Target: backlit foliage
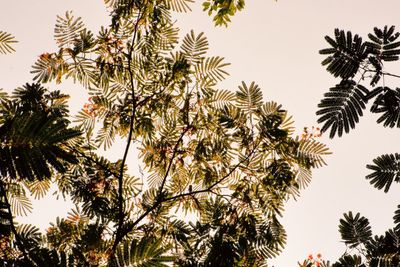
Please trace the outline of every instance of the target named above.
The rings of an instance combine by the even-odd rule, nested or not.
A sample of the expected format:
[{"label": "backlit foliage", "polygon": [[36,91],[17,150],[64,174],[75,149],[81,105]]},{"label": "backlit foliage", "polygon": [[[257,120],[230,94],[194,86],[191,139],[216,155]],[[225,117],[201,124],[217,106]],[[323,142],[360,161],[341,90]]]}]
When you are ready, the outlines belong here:
[{"label": "backlit foliage", "polygon": [[361,37],[357,34],[353,35],[350,31],[346,32],[342,30],[336,29],[334,38],[327,36],[325,38],[330,47],[325,49],[320,50],[320,54],[327,55],[327,59],[323,60],[322,65],[327,66],[327,71],[335,77],[339,77],[342,80],[335,87],[331,88],[329,93],[326,93],[318,106],[320,108],[317,113],[320,117],[317,122],[324,123],[322,133],[330,129],[330,137],[333,138],[337,133],[340,138],[344,130],[347,134],[352,129],[354,129],[359,120],[362,115],[368,101],[374,99],[370,112],[382,114],[376,121],[392,128],[400,126],[398,89],[389,88],[385,83],[385,77],[397,76],[383,70],[388,63],[399,59],[400,51],[400,40],[398,39],[400,33],[396,31],[394,26],[390,27],[386,26],[381,29],[375,27],[372,33],[368,34],[368,41],[363,41]]},{"label": "backlit foliage", "polygon": [[[364,42],[358,34],[347,31],[336,29],[333,38],[326,36],[325,38],[330,47],[320,50],[320,54],[328,56],[321,62],[334,77],[340,78],[340,82],[326,93],[318,106],[320,109],[316,112],[319,117],[318,122],[323,123],[322,132],[329,131],[332,139],[335,135],[342,136],[343,132],[347,133],[357,125],[367,106],[368,101],[372,100],[370,112],[380,114],[376,123],[382,123],[384,127],[400,128],[400,89],[388,87],[388,78],[400,78],[400,76],[387,71],[391,63],[398,61],[400,53],[400,33],[396,31],[394,26],[382,28],[374,28],[372,32],[368,34],[368,40]],[[348,249],[332,267],[351,266],[361,267],[366,266],[375,267],[400,266],[399,235],[399,210],[396,210],[394,219],[396,226],[392,229],[387,230],[384,235],[373,237],[369,221],[358,213],[354,216],[352,212],[347,213],[340,221],[339,229],[342,238]],[[392,184],[400,181],[400,157],[398,153],[384,154],[374,159],[372,164],[368,164],[367,168],[373,172],[365,176],[374,187],[388,192]]]},{"label": "backlit foliage", "polygon": [[3,31],[0,31],[0,54],[7,54],[15,51],[13,44],[17,42],[15,38],[15,37],[8,33]]},{"label": "backlit foliage", "polygon": [[374,267],[381,267],[398,266],[400,263],[400,257],[398,247],[400,237],[398,229],[399,222],[398,215],[400,211],[400,206],[399,205],[394,217],[395,227],[386,231],[383,235],[378,235],[372,236],[371,228],[367,219],[358,213],[354,216],[351,212],[344,214],[344,218],[340,220],[339,231],[343,240],[349,249],[332,267],[343,267],[352,266],[363,267],[367,266]]},{"label": "backlit foliage", "polygon": [[[16,247],[23,254],[7,257],[7,263],[61,266],[265,266],[268,259],[279,254],[286,242],[286,232],[279,221],[285,202],[308,183],[313,169],[325,164],[323,157],[329,153],[325,146],[313,138],[301,139],[293,137],[292,119],[282,107],[273,101],[264,102],[261,88],[256,84],[243,82],[236,91],[218,89],[218,83],[228,77],[228,64],[223,57],[207,55],[209,43],[203,33],[198,34],[192,31],[179,40],[170,11],[188,11],[190,1],[105,1],[111,13],[112,22],[110,27],[102,28],[97,35],[86,29],[82,19],[75,17],[71,11],[57,18],[55,36],[59,51],[39,55],[31,70],[37,83],[56,82],[71,79],[80,84],[90,96],[75,118],[76,129],[70,129],[64,100],[66,96],[59,93],[50,93],[38,84],[30,86],[35,89],[28,96],[23,89],[17,89],[14,101],[5,99],[2,109],[1,126],[8,132],[11,140],[5,148],[12,153],[22,147],[26,152],[15,155],[25,160],[7,158],[2,171],[2,221],[8,230],[3,235],[10,240],[10,251]],[[37,235],[35,230],[17,232],[14,228],[8,202],[21,196],[20,191],[14,190],[11,197],[4,194],[15,180],[21,189],[31,190],[36,198],[47,193],[50,177],[56,183],[58,195],[70,196],[76,207],[67,218],[59,218],[49,227],[44,235]],[[99,155],[102,149],[110,149],[118,138],[126,141],[120,159],[113,162]],[[21,114],[21,120],[16,120],[13,111],[16,104],[28,113]],[[139,166],[141,171],[136,175],[128,174],[129,165]],[[24,213],[30,210],[14,204],[10,206],[17,212]],[[129,156],[131,145],[137,149],[138,155]],[[6,124],[7,120],[18,121],[18,127]]]}]

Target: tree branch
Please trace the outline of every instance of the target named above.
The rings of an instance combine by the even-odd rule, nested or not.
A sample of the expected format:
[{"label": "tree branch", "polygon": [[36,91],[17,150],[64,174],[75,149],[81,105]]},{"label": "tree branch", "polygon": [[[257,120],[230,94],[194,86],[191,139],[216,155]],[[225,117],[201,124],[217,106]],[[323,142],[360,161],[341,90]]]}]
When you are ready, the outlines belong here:
[{"label": "tree branch", "polygon": [[134,29],[131,46],[129,47],[128,56],[128,70],[130,81],[132,97],[132,113],[130,117],[130,122],[129,133],[127,138],[127,142],[122,160],[119,177],[118,178],[118,224],[116,232],[116,237],[113,244],[112,249],[112,253],[113,255],[118,245],[122,238],[121,232],[125,216],[124,211],[123,185],[123,178],[125,162],[126,162],[130,146],[134,128],[134,124],[136,117],[136,111],[137,105],[135,93],[135,89],[133,77],[133,73],[131,68],[133,47],[135,42],[139,24],[139,22],[142,18],[144,12],[140,9],[137,18]]},{"label": "tree branch", "polygon": [[163,202],[176,200],[176,199],[187,196],[191,196],[196,194],[209,192],[215,187],[229,177],[237,168],[251,157],[254,153],[258,145],[257,144],[252,150],[243,160],[239,162],[232,168],[230,172],[218,180],[208,187],[204,189],[190,192],[179,194],[172,197],[167,198],[163,200]]},{"label": "tree branch", "polygon": [[175,144],[172,155],[169,162],[166,172],[164,176],[160,187],[159,190],[157,198],[161,200],[162,198],[162,192],[163,190],[168,176],[177,152],[178,150],[179,145],[181,142],[184,136],[191,127],[192,126],[186,126],[182,132],[179,138]]},{"label": "tree branch", "polygon": [[[183,197],[196,195],[196,194],[209,192],[215,187],[229,177],[239,166],[245,162],[253,155],[255,151],[258,147],[259,143],[258,144],[254,146],[250,153],[242,160],[235,165],[228,174],[225,175],[217,181],[208,187],[204,189],[185,193],[180,194],[167,198],[161,199],[163,198],[157,198],[154,204],[141,215],[127,228],[124,231],[121,235],[121,239],[133,230],[147,215],[157,208],[163,203],[168,201],[172,201]],[[182,133],[180,137],[183,137]],[[170,163],[173,159],[172,157]],[[166,175],[164,178],[165,179]]]}]

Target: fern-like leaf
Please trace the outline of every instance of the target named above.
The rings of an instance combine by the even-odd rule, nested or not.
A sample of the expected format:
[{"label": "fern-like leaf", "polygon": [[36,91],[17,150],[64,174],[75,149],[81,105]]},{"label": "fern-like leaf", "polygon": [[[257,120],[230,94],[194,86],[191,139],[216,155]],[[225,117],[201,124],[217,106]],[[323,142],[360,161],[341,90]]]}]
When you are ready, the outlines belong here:
[{"label": "fern-like leaf", "polygon": [[366,267],[362,262],[362,260],[360,256],[354,255],[344,255],[337,262],[332,265],[332,267]]},{"label": "fern-like leaf", "polygon": [[39,199],[45,196],[49,190],[50,189],[51,181],[49,180],[36,180],[32,181],[24,181],[24,185],[27,187],[31,194],[35,199]]},{"label": "fern-like leaf", "polygon": [[85,27],[80,17],[75,19],[71,11],[66,11],[65,17],[57,16],[57,19],[54,32],[55,39],[59,47],[68,46],[74,46],[77,41],[80,37],[80,33]]},{"label": "fern-like leaf", "polygon": [[15,50],[12,45],[12,44],[17,43],[15,37],[8,33],[3,31],[0,31],[0,53],[3,54],[7,54],[15,51]]},{"label": "fern-like leaf", "polygon": [[377,123],[383,123],[384,128],[388,126],[391,128],[395,127],[400,128],[400,88],[397,88],[394,90],[387,87],[378,87],[373,90],[370,95],[374,94],[377,95],[371,108],[371,113],[382,113],[382,115],[378,118]]},{"label": "fern-like leaf", "polygon": [[317,141],[313,139],[306,139],[304,140],[300,140],[299,142],[298,155],[301,159],[300,161],[302,162],[306,161],[314,167],[321,167],[325,165],[326,165],[326,163],[323,158],[323,156],[331,154],[331,153],[328,148],[324,144]]},{"label": "fern-like leaf", "polygon": [[282,122],[280,126],[280,128],[288,132],[289,135],[293,133],[295,129],[293,125],[294,122],[292,116],[289,116],[286,111],[282,109],[282,105],[280,105],[277,103],[273,101],[268,101],[270,102],[266,102],[260,107],[259,111],[262,116],[268,116],[274,114],[279,114],[282,118]]},{"label": "fern-like leaf", "polygon": [[359,122],[359,117],[363,116],[363,110],[366,108],[365,103],[367,102],[366,95],[368,94],[368,90],[360,84],[356,84],[353,80],[343,80],[342,82],[334,87],[330,88],[330,91],[324,95],[325,97],[318,106],[320,109],[315,113],[320,116],[317,123],[324,123],[321,132],[326,132],[330,127],[330,138],[333,138],[336,134],[340,137],[344,132],[348,133],[350,130],[355,128],[355,124]]},{"label": "fern-like leaf", "polygon": [[400,205],[398,205],[397,210],[396,209],[395,214],[393,218],[395,225],[395,230],[398,231],[400,230]]},{"label": "fern-like leaf", "polygon": [[368,219],[362,216],[358,212],[354,217],[351,211],[348,214],[344,213],[344,219],[340,219],[339,231],[341,234],[342,240],[348,245],[352,248],[356,247],[367,242],[371,239],[372,233],[369,223]]},{"label": "fern-like leaf", "polygon": [[367,164],[367,168],[373,171],[372,173],[365,177],[370,180],[370,182],[375,188],[380,189],[384,189],[384,192],[388,192],[393,181],[400,182],[400,154],[397,153],[393,154],[384,154],[373,160],[374,165]]},{"label": "fern-like leaf", "polygon": [[217,92],[213,94],[211,98],[207,99],[207,101],[213,108],[222,109],[236,99],[236,97],[235,93],[228,90],[218,90]]},{"label": "fern-like leaf", "polygon": [[166,3],[167,8],[174,10],[172,11],[181,12],[185,12],[191,11],[190,4],[195,2],[193,1],[195,0],[167,0]]},{"label": "fern-like leaf", "polygon": [[253,82],[248,87],[243,81],[242,84],[236,94],[238,107],[242,109],[247,113],[252,113],[259,109],[261,107],[262,103],[262,98],[263,98],[261,89]]},{"label": "fern-like leaf", "polygon": [[30,200],[21,189],[19,192],[13,192],[8,194],[8,197],[11,208],[12,213],[18,216],[27,216],[27,214],[32,212],[33,207],[31,202]]},{"label": "fern-like leaf", "polygon": [[319,50],[320,54],[329,55],[322,63],[323,66],[327,65],[327,71],[336,77],[340,76],[343,79],[347,79],[353,77],[357,72],[362,61],[367,58],[368,54],[365,43],[363,43],[362,38],[357,35],[353,35],[349,30],[346,34],[343,30],[335,29],[335,40],[328,36],[324,37],[331,47],[330,48]]},{"label": "fern-like leaf", "polygon": [[210,79],[216,82],[224,80],[227,75],[230,75],[226,72],[224,68],[229,65],[231,65],[229,63],[225,63],[223,62],[224,58],[220,57],[210,57],[212,58],[207,58],[200,63],[195,66],[195,72],[198,79],[199,80],[204,80]]},{"label": "fern-like leaf", "polygon": [[185,58],[194,63],[198,63],[203,59],[203,55],[205,55],[208,49],[208,41],[204,34],[202,33],[196,36],[193,30],[191,32],[184,37],[183,42],[181,48],[185,56]]},{"label": "fern-like leaf", "polygon": [[68,65],[59,54],[50,54],[46,53],[41,55],[37,61],[36,61],[32,67],[31,73],[35,75],[33,79],[39,82],[45,83],[51,81],[55,79],[57,83],[61,82],[61,76],[68,72]]},{"label": "fern-like leaf", "polygon": [[74,81],[74,83],[77,79],[86,89],[90,88],[90,85],[96,84],[97,80],[96,76],[94,74],[94,69],[92,64],[90,60],[87,60],[82,59],[78,60],[75,60],[73,64],[68,65],[67,72],[66,70],[67,75],[66,78],[72,77]]},{"label": "fern-like leaf", "polygon": [[1,160],[0,169],[0,174],[16,179],[17,177],[27,179],[31,181],[35,180],[36,178],[40,180],[51,177],[52,172],[50,167],[60,172],[65,172],[66,167],[65,163],[77,163],[76,157],[67,150],[64,145],[70,140],[81,134],[75,130],[66,128],[66,124],[54,116],[48,117],[42,114],[35,114],[33,115],[27,114],[15,116],[11,122],[0,126],[0,139],[3,145],[0,148],[0,156]]},{"label": "fern-like leaf", "polygon": [[38,245],[39,245],[42,240],[42,235],[37,227],[29,224],[22,224],[24,225],[19,225],[16,230],[20,236],[23,241],[25,247],[30,248],[34,248]]},{"label": "fern-like leaf", "polygon": [[260,235],[256,239],[254,246],[254,250],[256,254],[264,258],[272,258],[276,257],[283,248],[286,242],[286,237],[287,239],[286,233],[282,226],[276,218],[272,218],[272,219],[259,225],[258,230]]},{"label": "fern-like leaf", "polygon": [[296,183],[298,184],[298,188],[301,189],[305,189],[311,181],[312,177],[312,173],[311,170],[302,166],[298,166],[297,170],[296,171]]},{"label": "fern-like leaf", "polygon": [[385,26],[381,29],[374,27],[374,33],[367,34],[370,40],[371,41],[366,43],[371,50],[371,54],[375,55],[378,60],[389,61],[394,61],[399,59],[400,49],[398,49],[400,46],[400,41],[398,40],[400,33],[395,31],[395,26],[387,27],[389,26]]},{"label": "fern-like leaf", "polygon": [[146,238],[146,237],[139,240],[135,239],[131,242],[125,242],[121,247],[117,249],[115,258],[109,262],[108,266],[117,267],[126,267],[130,266],[147,267],[165,267],[170,266],[166,263],[172,262],[174,258],[173,256],[169,256],[163,255],[171,249],[171,245],[162,244],[162,240],[160,239]]}]

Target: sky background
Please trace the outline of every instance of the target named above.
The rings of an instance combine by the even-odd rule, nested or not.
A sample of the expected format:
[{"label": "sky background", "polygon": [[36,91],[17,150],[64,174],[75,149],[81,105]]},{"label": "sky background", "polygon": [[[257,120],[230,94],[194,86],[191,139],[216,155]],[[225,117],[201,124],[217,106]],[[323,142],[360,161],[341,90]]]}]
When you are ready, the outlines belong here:
[{"label": "sky background", "polygon": [[[211,18],[201,11],[200,1],[192,5],[193,13],[174,15],[183,35],[193,29],[196,33],[205,32],[210,44],[209,55],[222,56],[232,64],[229,68],[230,77],[221,84],[221,88],[235,90],[242,80],[248,83],[255,81],[263,90],[265,102],[272,100],[281,104],[293,116],[298,134],[305,127],[316,126],[316,115],[317,105],[325,92],[337,82],[319,65],[323,58],[317,50],[327,47],[323,36],[332,35],[334,28],[349,30],[364,37],[376,26],[399,25],[399,1],[375,0],[338,0],[334,1],[322,0],[263,0],[251,1],[247,0],[245,10],[234,17],[228,28],[217,28],[213,26]],[[297,266],[296,262],[306,258],[311,253],[322,253],[324,259],[336,260],[346,249],[340,241],[338,225],[343,213],[352,210],[369,218],[374,234],[380,234],[393,225],[392,217],[397,206],[399,185],[395,184],[388,194],[374,189],[364,177],[369,171],[364,167],[380,154],[400,152],[399,129],[387,129],[375,123],[377,116],[367,113],[353,131],[343,137],[331,140],[325,135],[320,140],[328,145],[333,154],[327,158],[328,165],[315,171],[310,186],[305,190],[297,201],[288,201],[282,221],[288,233],[287,245],[282,254],[270,262],[277,267]],[[32,82],[31,67],[40,54],[57,50],[53,37],[56,15],[63,15],[68,10],[72,10],[76,16],[81,16],[88,28],[97,33],[101,25],[110,25],[106,10],[101,0],[21,0],[3,1],[0,11],[0,30],[10,32],[17,38],[16,53],[0,57],[0,87],[10,91],[28,82]],[[58,216],[65,216],[69,206],[49,196],[39,202],[34,202],[34,212],[22,221],[38,225],[43,229]],[[71,94],[71,111],[76,112],[87,100],[81,85],[68,82],[61,86],[52,84],[46,85],[51,89],[62,89]],[[110,158],[115,159],[122,157],[122,150],[117,147],[109,151]],[[395,63],[386,70],[400,75],[400,63]],[[387,80],[386,84],[395,88],[400,81]]]}]

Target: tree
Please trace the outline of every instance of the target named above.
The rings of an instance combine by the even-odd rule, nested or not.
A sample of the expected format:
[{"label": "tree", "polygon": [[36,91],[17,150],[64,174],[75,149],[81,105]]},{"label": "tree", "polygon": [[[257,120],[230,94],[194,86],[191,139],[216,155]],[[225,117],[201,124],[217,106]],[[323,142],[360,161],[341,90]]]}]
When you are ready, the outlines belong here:
[{"label": "tree", "polygon": [[[400,50],[400,33],[396,31],[394,26],[381,28],[374,28],[373,32],[368,34],[368,41],[363,41],[359,35],[336,29],[334,38],[327,36],[325,38],[330,47],[320,50],[320,54],[328,56],[322,63],[333,76],[339,78],[340,82],[326,93],[318,106],[319,123],[323,123],[322,132],[329,131],[332,139],[335,135],[342,136],[343,132],[347,133],[355,127],[367,106],[368,101],[372,100],[370,112],[381,114],[376,123],[383,123],[383,127],[400,128],[400,88],[393,89],[388,86],[385,77],[399,78],[400,76],[386,71],[387,64],[399,60]],[[343,240],[348,247],[350,251],[345,253],[333,266],[398,266],[400,254],[398,246],[400,235],[398,224],[399,220],[399,210],[397,210],[394,219],[396,225],[394,229],[387,230],[384,235],[372,237],[371,229],[368,220],[358,213],[354,217],[352,212],[344,213],[344,219],[340,220],[339,230]],[[366,165],[373,172],[366,177],[374,187],[388,192],[393,182],[399,182],[400,169],[399,160],[399,153],[382,155],[373,160],[373,164]]]},{"label": "tree", "polygon": [[[22,123],[37,125],[42,113],[46,114],[44,125],[58,129],[18,133],[1,120],[1,125],[10,137],[19,140],[27,134],[29,138],[26,143],[34,156],[28,155],[27,167],[17,165],[19,157],[5,157],[7,164],[1,178],[4,186],[2,199],[4,203],[0,220],[12,228],[14,224],[8,195],[19,196],[11,188],[12,182],[38,196],[45,194],[52,180],[56,183],[61,194],[70,196],[76,207],[67,218],[59,219],[42,236],[34,226],[21,226],[3,233],[5,253],[3,264],[29,266],[167,266],[172,263],[179,266],[263,266],[268,258],[276,256],[285,244],[286,234],[279,220],[285,201],[299,193],[310,181],[312,169],[324,165],[323,156],[329,153],[325,146],[312,138],[292,138],[292,119],[281,106],[272,101],[264,103],[261,89],[254,83],[242,83],[236,92],[217,89],[217,83],[227,76],[226,63],[222,57],[207,57],[208,42],[204,34],[188,33],[179,45],[178,30],[173,24],[170,10],[181,11],[186,6],[176,1],[110,1],[105,1],[111,12],[111,27],[102,28],[96,36],[85,28],[82,18],[77,18],[70,12],[58,17],[55,29],[55,36],[59,51],[41,54],[32,70],[36,82],[16,91],[14,97],[5,96],[1,108],[11,121],[20,116],[21,124],[15,128],[22,131],[32,129]],[[82,85],[90,95],[88,102],[76,116],[75,129],[70,126],[64,100],[68,97],[58,92],[49,92],[40,84],[54,81],[60,83],[66,78],[71,78]],[[102,148],[106,149],[113,145],[117,136],[126,139],[124,152],[120,160],[113,162],[98,154]],[[141,161],[142,174],[134,175],[128,173],[129,154],[131,146],[137,147]],[[23,112],[16,112],[6,103],[14,102]],[[6,149],[13,151],[18,143],[10,141]],[[38,140],[46,147],[40,150],[32,143]],[[9,174],[17,167],[16,175]],[[29,205],[20,201],[25,208]],[[191,217],[182,220],[183,215]]]}]

